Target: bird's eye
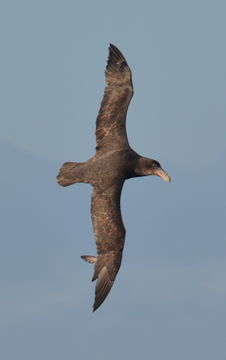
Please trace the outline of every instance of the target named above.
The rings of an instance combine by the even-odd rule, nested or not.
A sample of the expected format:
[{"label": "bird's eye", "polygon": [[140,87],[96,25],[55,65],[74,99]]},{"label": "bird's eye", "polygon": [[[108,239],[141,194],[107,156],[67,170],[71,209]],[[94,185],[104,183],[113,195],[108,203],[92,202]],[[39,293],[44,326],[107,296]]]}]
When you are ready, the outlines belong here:
[{"label": "bird's eye", "polygon": [[158,168],[161,167],[160,163],[156,161],[154,161],[153,166],[154,168]]}]

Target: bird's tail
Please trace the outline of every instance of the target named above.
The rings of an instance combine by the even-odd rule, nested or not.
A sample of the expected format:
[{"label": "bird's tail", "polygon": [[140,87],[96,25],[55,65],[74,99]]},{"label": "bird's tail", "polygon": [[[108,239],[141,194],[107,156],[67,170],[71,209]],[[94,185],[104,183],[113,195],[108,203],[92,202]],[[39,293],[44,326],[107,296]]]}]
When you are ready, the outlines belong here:
[{"label": "bird's tail", "polygon": [[74,162],[65,162],[60,169],[58,174],[57,179],[58,184],[65,187],[66,186],[72,185],[72,184],[80,182],[84,182],[84,166],[83,168],[84,163]]}]

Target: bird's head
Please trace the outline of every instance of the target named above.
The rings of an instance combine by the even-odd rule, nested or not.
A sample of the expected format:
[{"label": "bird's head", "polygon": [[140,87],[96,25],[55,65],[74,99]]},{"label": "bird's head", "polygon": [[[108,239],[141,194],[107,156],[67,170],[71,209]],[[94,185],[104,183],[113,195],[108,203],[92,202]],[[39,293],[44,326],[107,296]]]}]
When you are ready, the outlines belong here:
[{"label": "bird's head", "polygon": [[140,157],[137,164],[136,168],[136,172],[137,176],[142,176],[155,175],[161,177],[164,181],[169,182],[171,181],[171,179],[169,175],[163,170],[159,162],[155,160],[143,157]]}]

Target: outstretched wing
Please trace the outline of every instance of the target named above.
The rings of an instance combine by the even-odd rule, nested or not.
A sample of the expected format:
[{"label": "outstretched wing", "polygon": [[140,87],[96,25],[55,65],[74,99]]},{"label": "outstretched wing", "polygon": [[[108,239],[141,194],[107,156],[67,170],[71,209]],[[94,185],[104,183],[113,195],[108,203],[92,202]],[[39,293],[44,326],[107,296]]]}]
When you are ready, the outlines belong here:
[{"label": "outstretched wing", "polygon": [[133,94],[132,76],[131,71],[123,55],[114,45],[110,44],[109,49],[109,55],[105,73],[107,85],[104,92],[104,95],[96,122],[96,147],[97,153],[102,152],[106,152],[119,149],[124,148],[129,146],[126,131],[126,116],[128,107]]},{"label": "outstretched wing", "polygon": [[121,264],[122,255],[125,237],[125,230],[121,216],[120,205],[120,198],[123,181],[115,184],[102,191],[95,189],[92,197],[91,212],[98,256],[97,257],[91,256],[82,256],[83,259],[91,263],[95,264],[93,279],[91,280],[96,280],[95,299],[93,307],[94,311],[102,304],[109,292],[114,282],[116,276]]}]

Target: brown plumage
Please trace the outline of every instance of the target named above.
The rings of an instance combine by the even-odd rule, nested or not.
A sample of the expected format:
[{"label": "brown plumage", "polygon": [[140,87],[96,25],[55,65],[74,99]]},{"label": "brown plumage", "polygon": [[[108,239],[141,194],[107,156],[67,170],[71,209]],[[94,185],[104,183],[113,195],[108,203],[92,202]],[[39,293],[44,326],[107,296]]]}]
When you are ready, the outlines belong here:
[{"label": "brown plumage", "polygon": [[123,55],[114,45],[110,44],[109,51],[109,56],[105,73],[107,85],[104,92],[104,95],[96,122],[96,153],[94,157],[87,161],[82,163],[70,162],[64,163],[59,172],[57,179],[58,183],[62,186],[67,186],[75,183],[82,182],[91,184],[93,188],[91,207],[91,213],[94,233],[96,240],[97,256],[82,256],[83,259],[94,265],[94,270],[93,281],[96,280],[95,299],[93,307],[94,312],[100,306],[108,294],[113,284],[118,271],[120,267],[125,238],[125,230],[121,216],[120,203],[121,191],[125,180],[129,178],[150,175],[156,175],[169,182],[170,178],[157,161],[138,155],[130,146],[128,142],[126,130],[126,115],[129,104],[133,94],[133,88],[131,71]]}]

